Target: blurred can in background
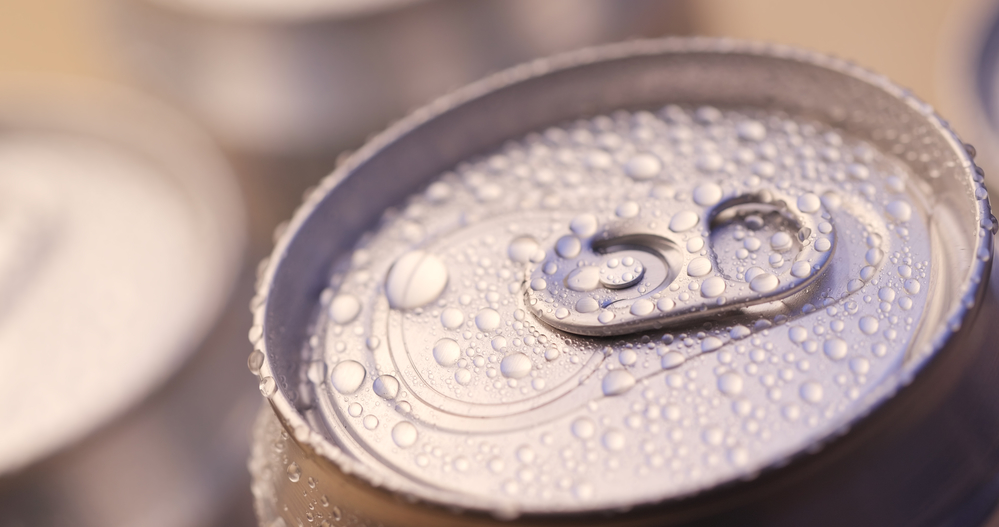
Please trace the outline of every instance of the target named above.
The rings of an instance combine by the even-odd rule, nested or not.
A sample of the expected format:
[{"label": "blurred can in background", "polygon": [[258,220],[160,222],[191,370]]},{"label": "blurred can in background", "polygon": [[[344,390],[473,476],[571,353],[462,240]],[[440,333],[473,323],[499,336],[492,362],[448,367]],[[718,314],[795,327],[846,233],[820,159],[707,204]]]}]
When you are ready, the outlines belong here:
[{"label": "blurred can in background", "polygon": [[241,305],[246,297],[232,294],[245,260],[245,219],[240,190],[227,164],[211,140],[182,117],[158,103],[121,88],[59,78],[4,78],[0,82],[0,359],[5,364],[0,373],[0,420],[0,524],[7,526],[191,526],[208,524],[237,496],[244,474],[245,431],[259,403],[247,396],[247,385],[230,376],[227,356],[241,347],[241,323],[222,313],[229,304]]},{"label": "blurred can in background", "polygon": [[996,226],[974,155],[926,105],[884,78],[842,61],[783,47],[719,40],[639,41],[581,51],[505,71],[432,103],[370,141],[305,198],[259,277],[249,365],[270,405],[258,418],[250,466],[261,525],[978,525],[995,505],[999,412],[989,320],[996,312],[996,296],[988,291]]},{"label": "blurred can in background", "polygon": [[366,2],[352,0],[258,1],[114,0],[111,11],[118,49],[128,67],[146,86],[176,101],[204,122],[226,144],[244,152],[275,154],[314,154],[356,146],[364,137],[434,97],[489,73],[530,59],[583,46],[629,38],[682,33],[690,23],[685,3],[672,1],[550,0],[541,3],[528,0],[385,0]]}]

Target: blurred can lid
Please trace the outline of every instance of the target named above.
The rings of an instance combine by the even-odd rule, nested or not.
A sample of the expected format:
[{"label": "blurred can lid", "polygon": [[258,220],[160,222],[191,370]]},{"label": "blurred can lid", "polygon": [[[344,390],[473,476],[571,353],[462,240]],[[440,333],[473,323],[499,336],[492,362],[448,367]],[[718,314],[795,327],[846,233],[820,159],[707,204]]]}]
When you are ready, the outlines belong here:
[{"label": "blurred can lid", "polygon": [[122,89],[73,81],[0,78],[0,364],[0,427],[0,476],[19,470],[79,440],[140,401],[179,368],[213,324],[229,296],[241,262],[244,242],[244,215],[239,190],[224,161],[205,137],[168,109]]}]

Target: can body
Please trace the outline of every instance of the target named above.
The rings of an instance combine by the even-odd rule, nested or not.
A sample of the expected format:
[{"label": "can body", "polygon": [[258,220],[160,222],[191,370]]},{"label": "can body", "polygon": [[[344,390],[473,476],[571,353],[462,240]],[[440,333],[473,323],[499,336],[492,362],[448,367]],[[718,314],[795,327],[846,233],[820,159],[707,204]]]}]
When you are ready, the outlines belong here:
[{"label": "can body", "polygon": [[331,0],[291,5],[284,2],[229,3],[225,2],[187,3],[125,0],[112,3],[112,14],[126,65],[146,86],[178,102],[206,124],[224,143],[242,151],[272,154],[313,154],[354,147],[367,136],[426,101],[488,73],[536,57],[603,42],[681,32],[689,22],[685,5],[677,2],[630,2],[625,5],[601,0],[582,2],[548,1],[542,9],[532,2],[411,1],[355,4]]},{"label": "can body", "polygon": [[[942,461],[965,432],[929,434],[958,404],[984,409],[965,424],[987,437],[989,398],[956,379],[981,375],[988,360],[973,322],[986,291],[993,223],[982,181],[962,145],[925,106],[883,79],[847,64],[804,52],[728,41],[674,40],[641,42],[584,51],[504,72],[421,110],[364,147],[305,201],[260,280],[251,365],[278,418],[260,417],[251,466],[260,521],[352,521],[415,525],[570,522],[591,525],[737,523],[747,517],[764,524],[926,524],[986,511],[990,498],[975,496],[993,476],[994,462],[974,470],[960,462],[921,480],[900,451]],[[899,198],[904,188],[933,195],[928,224],[913,223],[920,198]],[[941,479],[964,491],[930,499]],[[817,171],[827,171],[831,187],[810,187]],[[844,204],[832,187],[872,205]],[[882,216],[853,221],[876,208]],[[753,256],[767,242],[770,257]]]}]

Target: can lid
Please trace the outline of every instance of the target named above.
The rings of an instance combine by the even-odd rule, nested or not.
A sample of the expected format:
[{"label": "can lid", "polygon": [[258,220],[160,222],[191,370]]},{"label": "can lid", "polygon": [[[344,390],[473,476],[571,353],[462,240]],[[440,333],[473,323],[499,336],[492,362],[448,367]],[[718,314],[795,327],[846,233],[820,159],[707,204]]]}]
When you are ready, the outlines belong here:
[{"label": "can lid", "polygon": [[207,139],[171,111],[119,88],[63,79],[9,78],[0,79],[0,362],[0,400],[5,401],[0,416],[6,431],[0,435],[0,474],[17,470],[81,438],[139,401],[176,370],[201,339],[228,297],[242,256],[243,218],[238,188],[223,159]]},{"label": "can lid", "polygon": [[[864,417],[904,386],[954,335],[980,295],[992,255],[992,219],[984,187],[964,146],[931,109],[888,81],[842,61],[792,49],[723,40],[643,41],[588,50],[508,71],[425,108],[369,143],[330,177],[296,214],[261,278],[251,360],[263,391],[299,443],[371,483],[452,507],[542,513],[613,509],[686,496],[771,469],[815,448]],[[766,239],[778,254],[766,263],[773,272],[724,266],[710,257],[712,228],[741,241],[725,222],[763,224],[746,210],[769,216],[782,232]],[[633,143],[649,138],[645,125],[673,146],[655,155],[677,166],[671,173],[644,159]],[[562,163],[566,196],[549,190],[550,178],[522,160]],[[736,312],[710,299],[718,289],[730,291]],[[783,142],[767,148],[761,128]],[[528,273],[520,283],[512,260]],[[743,157],[744,141],[759,143]],[[691,145],[691,135],[711,145]]]}]

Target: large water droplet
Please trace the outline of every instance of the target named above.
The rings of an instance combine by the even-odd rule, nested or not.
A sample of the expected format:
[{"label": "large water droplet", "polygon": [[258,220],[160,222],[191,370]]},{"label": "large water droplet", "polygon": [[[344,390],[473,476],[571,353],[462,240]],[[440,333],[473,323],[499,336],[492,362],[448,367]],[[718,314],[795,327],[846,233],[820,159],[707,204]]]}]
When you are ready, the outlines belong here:
[{"label": "large water droplet", "polygon": [[359,313],[361,306],[360,302],[355,296],[347,294],[342,294],[333,298],[330,304],[329,310],[331,318],[336,324],[346,324],[352,321]]},{"label": "large water droplet", "polygon": [[579,255],[582,246],[578,237],[567,235],[560,238],[556,243],[556,253],[563,258],[574,258]]},{"label": "large water droplet", "polygon": [[766,138],[766,129],[764,125],[758,121],[752,120],[747,120],[737,124],[737,133],[740,138],[749,141],[759,142]]},{"label": "large water droplet", "polygon": [[723,341],[717,337],[709,336],[704,339],[701,343],[701,352],[710,352],[714,351],[718,349],[723,346]]},{"label": "large water droplet", "polygon": [[593,436],[595,432],[595,424],[590,418],[582,417],[573,421],[570,426],[572,433],[578,438],[583,439],[587,439]]},{"label": "large water droplet", "polygon": [[458,329],[464,322],[464,314],[459,310],[455,308],[448,308],[442,311],[440,319],[443,327],[450,329]]},{"label": "large water droplet", "polygon": [[398,394],[400,385],[399,381],[392,375],[383,375],[376,378],[372,386],[374,393],[381,398],[389,400],[394,399]]},{"label": "large water droplet", "polygon": [[539,243],[533,237],[527,236],[522,236],[512,240],[508,247],[507,254],[512,261],[520,263],[527,263],[538,253],[539,247]]},{"label": "large water droplet", "polygon": [[839,360],[844,359],[848,352],[848,344],[843,339],[837,338],[830,338],[825,341],[823,345],[823,351],[830,359]]},{"label": "large water droplet", "polygon": [[636,381],[632,374],[625,370],[612,370],[605,375],[602,384],[603,393],[608,396],[620,395],[626,392],[635,385]]},{"label": "large water droplet", "polygon": [[415,426],[411,423],[407,421],[401,421],[394,426],[391,431],[391,435],[394,443],[401,448],[407,448],[415,443],[418,437],[418,432]]},{"label": "large water droplet", "polygon": [[438,257],[420,250],[416,250],[405,254],[394,263],[387,276],[385,287],[385,292],[391,306],[397,309],[411,309],[423,306],[437,299],[443,291],[448,281],[448,271],[443,261]]},{"label": "large water droplet", "polygon": [[704,206],[710,206],[719,202],[723,195],[721,187],[715,183],[704,183],[695,187],[692,196],[694,202],[699,205]]},{"label": "large water droplet", "polygon": [[885,210],[890,216],[896,220],[904,222],[909,220],[911,217],[911,206],[906,201],[900,200],[895,200],[889,203],[888,203]]},{"label": "large water droplet", "polygon": [[742,377],[737,372],[726,372],[718,377],[717,387],[724,394],[730,396],[738,395],[743,391],[744,381]]},{"label": "large water droplet", "polygon": [[459,345],[454,339],[444,338],[437,341],[433,348],[432,353],[436,362],[442,366],[448,367],[454,365],[459,359],[461,355]]},{"label": "large water droplet", "polygon": [[692,211],[680,211],[671,218],[669,225],[670,230],[677,233],[684,232],[694,227],[698,223],[699,219],[698,215]]},{"label": "large water droplet", "polygon": [[651,154],[643,153],[633,157],[625,164],[625,171],[628,176],[637,180],[645,180],[650,179],[658,175],[662,169],[662,163],[657,157]]},{"label": "large water droplet", "polygon": [[598,227],[598,219],[592,214],[584,214],[574,217],[570,223],[570,230],[575,234],[583,238],[589,237],[595,233]]},{"label": "large water droplet", "polygon": [[813,213],[818,211],[822,202],[819,197],[813,193],[808,192],[799,196],[796,203],[799,210],[805,213]]},{"label": "large water droplet", "polygon": [[810,403],[818,403],[823,399],[824,391],[822,385],[814,381],[809,381],[802,384],[799,391],[801,398]]},{"label": "large water droplet", "polygon": [[701,277],[706,275],[712,271],[712,264],[711,260],[705,257],[697,257],[689,262],[687,268],[687,274],[692,277]]},{"label": "large water droplet", "polygon": [[476,327],[482,331],[491,331],[497,329],[500,325],[501,319],[499,313],[492,309],[487,308],[481,310],[476,314],[475,321]]},{"label": "large water droplet", "polygon": [[530,372],[532,367],[532,363],[529,357],[521,353],[513,353],[503,358],[500,365],[500,371],[504,377],[518,379],[527,376]]},{"label": "large water droplet", "polygon": [[671,351],[664,354],[661,359],[661,367],[664,369],[670,369],[675,368],[684,363],[686,359],[681,353],[675,351]]},{"label": "large water droplet", "polygon": [[351,360],[347,360],[337,364],[333,369],[330,378],[332,386],[339,392],[346,395],[354,393],[362,384],[366,374],[365,368],[358,362]]},{"label": "large water droplet", "polygon": [[593,266],[584,266],[572,270],[567,276],[565,280],[566,286],[571,290],[579,292],[584,292],[591,291],[599,287],[601,274],[600,268]]},{"label": "large water droplet", "polygon": [[767,293],[776,289],[779,284],[778,278],[772,274],[764,272],[753,278],[750,283],[750,289],[755,292],[760,293]]},{"label": "large water droplet", "polygon": [[877,332],[879,327],[879,323],[878,319],[872,316],[863,316],[859,321],[859,327],[863,333],[868,335],[872,335]]},{"label": "large water droplet", "polygon": [[621,451],[625,447],[626,437],[620,430],[614,429],[610,429],[605,432],[602,438],[602,442],[605,448],[610,451]]},{"label": "large water droplet", "polygon": [[703,281],[701,285],[701,293],[704,298],[715,298],[721,296],[724,292],[726,288],[726,283],[724,279],[717,276],[713,276]]}]

